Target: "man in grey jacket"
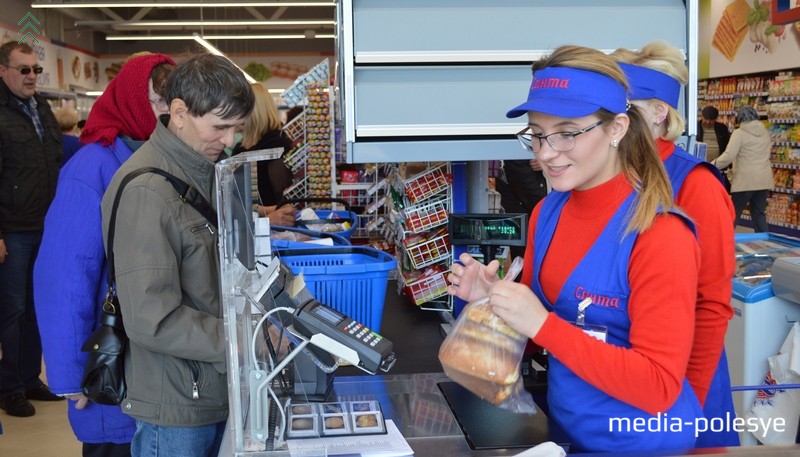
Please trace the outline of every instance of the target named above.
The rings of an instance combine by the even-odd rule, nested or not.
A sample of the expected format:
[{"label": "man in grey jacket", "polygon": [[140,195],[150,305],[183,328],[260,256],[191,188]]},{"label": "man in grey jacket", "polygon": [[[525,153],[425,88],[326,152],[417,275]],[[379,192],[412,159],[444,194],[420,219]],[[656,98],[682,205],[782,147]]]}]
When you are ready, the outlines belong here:
[{"label": "man in grey jacket", "polygon": [[[149,173],[134,178],[124,189],[117,212],[113,247],[106,244],[106,253],[113,249],[116,273],[116,285],[126,331],[130,339],[125,362],[127,395],[120,407],[136,420],[137,429],[131,444],[132,457],[183,456],[217,456],[228,413],[225,343],[219,287],[219,265],[216,230],[193,206],[183,201],[172,186],[160,175]],[[235,130],[243,126],[253,107],[253,92],[240,70],[225,58],[204,53],[179,64],[166,82],[165,97],[169,107],[169,116],[162,116],[151,137],[116,173],[102,200],[104,237],[108,232],[112,205],[122,178],[138,168],[153,167],[165,170],[194,187],[207,201],[214,202],[214,165],[225,148],[233,145]]]}]

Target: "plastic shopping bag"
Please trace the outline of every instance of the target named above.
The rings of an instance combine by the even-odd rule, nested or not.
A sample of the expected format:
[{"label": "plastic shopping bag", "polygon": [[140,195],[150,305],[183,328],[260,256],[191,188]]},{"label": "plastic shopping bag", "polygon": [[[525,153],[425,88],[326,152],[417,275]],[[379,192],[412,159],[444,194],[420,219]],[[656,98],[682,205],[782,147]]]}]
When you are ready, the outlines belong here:
[{"label": "plastic shopping bag", "polygon": [[[752,433],[762,443],[766,445],[774,445],[793,444],[796,438],[800,413],[800,389],[782,389],[781,385],[800,383],[800,323],[794,323],[778,354],[768,358],[769,370],[764,380],[765,388],[758,391],[753,405],[750,411],[745,414],[746,419],[758,418],[757,423],[760,429]],[[782,419],[785,423],[785,429],[781,431],[773,427],[766,427],[765,424],[774,424],[776,419]]]},{"label": "plastic shopping bag", "polygon": [[[528,339],[511,328],[499,317],[492,312],[488,297],[470,303],[465,307],[456,321],[452,330],[445,339],[440,348],[439,359],[447,376],[457,383],[481,398],[499,407],[518,413],[536,414],[536,409],[532,397],[524,388],[520,372],[520,364]],[[516,258],[504,280],[513,280],[521,268],[522,259]]]}]

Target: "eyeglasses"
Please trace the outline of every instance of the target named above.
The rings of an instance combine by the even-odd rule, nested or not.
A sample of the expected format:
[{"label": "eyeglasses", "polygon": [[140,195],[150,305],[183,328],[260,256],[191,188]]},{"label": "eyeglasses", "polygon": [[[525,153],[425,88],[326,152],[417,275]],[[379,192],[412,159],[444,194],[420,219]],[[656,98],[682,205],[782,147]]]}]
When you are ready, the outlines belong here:
[{"label": "eyeglasses", "polygon": [[539,153],[545,140],[553,150],[559,152],[567,152],[572,150],[575,145],[575,137],[590,131],[604,122],[599,121],[582,129],[570,132],[556,132],[546,135],[526,133],[531,127],[525,128],[515,135],[525,150],[535,153]]},{"label": "eyeglasses", "polygon": [[34,74],[41,74],[43,71],[43,67],[39,66],[29,67],[25,66],[21,67],[16,67],[14,66],[4,65],[8,68],[16,69],[17,70],[23,75],[27,75],[31,73],[32,70]]},{"label": "eyeglasses", "polygon": [[149,100],[157,109],[162,110],[162,111],[167,109],[168,107],[166,100],[162,97],[159,98],[154,100],[153,99],[149,99]]}]

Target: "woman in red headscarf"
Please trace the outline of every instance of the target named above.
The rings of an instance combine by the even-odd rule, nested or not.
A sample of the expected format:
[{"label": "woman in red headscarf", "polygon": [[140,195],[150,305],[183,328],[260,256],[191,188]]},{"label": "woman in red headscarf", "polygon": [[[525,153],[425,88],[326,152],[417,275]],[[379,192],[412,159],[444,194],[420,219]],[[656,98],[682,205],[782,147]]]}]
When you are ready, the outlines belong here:
[{"label": "woman in red headscarf", "polygon": [[176,63],[170,57],[162,54],[144,54],[129,59],[93,106],[80,138],[86,145],[61,169],[55,198],[46,216],[43,239],[34,270],[34,296],[49,384],[53,392],[69,399],[68,415],[75,435],[83,444],[83,457],[105,457],[130,456],[130,442],[135,430],[134,420],[123,414],[118,406],[107,406],[91,403],[81,393],[81,380],[86,358],[80,347],[98,325],[102,302],[105,295],[107,269],[103,241],[100,202],[113,174],[149,137],[155,128],[158,116],[168,112],[161,89]]}]

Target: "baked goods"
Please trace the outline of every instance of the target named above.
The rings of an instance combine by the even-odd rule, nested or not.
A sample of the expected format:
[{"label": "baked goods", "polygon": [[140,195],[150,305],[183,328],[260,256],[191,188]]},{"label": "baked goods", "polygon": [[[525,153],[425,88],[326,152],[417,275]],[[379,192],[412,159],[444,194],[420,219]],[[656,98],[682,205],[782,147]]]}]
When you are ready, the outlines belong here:
[{"label": "baked goods", "polygon": [[746,0],[735,0],[726,7],[712,37],[712,46],[722,53],[729,61],[733,61],[748,31],[748,15],[750,11],[750,7]]},{"label": "baked goods", "polygon": [[459,318],[455,327],[440,349],[439,358],[447,375],[456,382],[482,398],[494,404],[503,403],[515,390],[515,384],[519,381],[520,361],[527,339],[514,330],[493,313],[487,300],[467,305]]},{"label": "baked goods", "polygon": [[335,429],[344,428],[344,420],[342,416],[332,416],[334,417],[329,417],[325,419],[324,424],[325,422],[325,427],[331,429]]}]

